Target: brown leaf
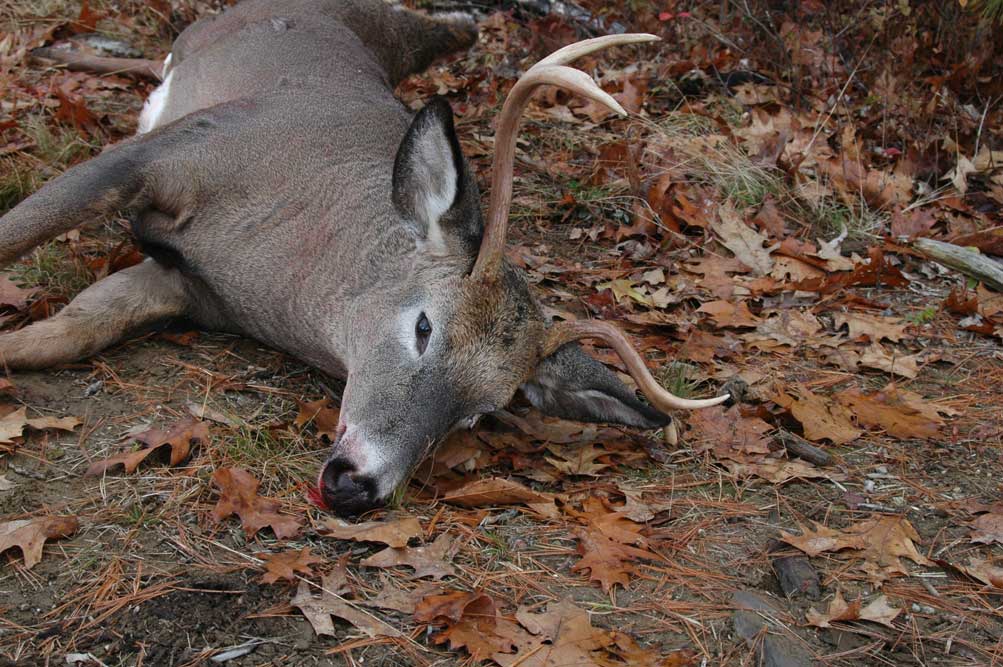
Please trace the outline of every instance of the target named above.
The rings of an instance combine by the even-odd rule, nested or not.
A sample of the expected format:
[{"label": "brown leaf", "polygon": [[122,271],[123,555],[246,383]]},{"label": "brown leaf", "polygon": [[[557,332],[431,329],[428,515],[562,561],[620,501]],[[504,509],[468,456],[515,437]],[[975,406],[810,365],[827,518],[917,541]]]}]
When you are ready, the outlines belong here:
[{"label": "brown leaf", "polygon": [[424,533],[418,520],[410,515],[399,519],[387,521],[374,521],[352,524],[339,519],[329,519],[325,521],[321,528],[325,536],[346,540],[377,542],[385,544],[395,548],[404,548],[410,539],[418,537]]},{"label": "brown leaf", "polygon": [[998,226],[976,232],[955,237],[950,239],[950,243],[964,247],[977,247],[982,253],[1003,256],[1003,226]]},{"label": "brown leaf", "polygon": [[27,418],[26,408],[22,406],[0,418],[0,444],[7,444],[12,443],[14,438],[21,437],[26,426],[36,430],[53,429],[71,431],[82,422],[78,418],[72,417],[55,418],[46,416],[37,418]]},{"label": "brown leaf", "polygon": [[451,649],[465,648],[476,663],[496,653],[510,654],[516,647],[512,637],[518,630],[511,622],[500,618],[493,599],[484,593],[457,591],[448,591],[442,594],[426,597],[419,602],[415,610],[415,620],[425,623],[445,624],[446,628],[432,638],[434,643],[441,644],[448,641]]},{"label": "brown leaf", "polygon": [[154,452],[166,446],[170,448],[169,465],[174,466],[187,459],[194,444],[207,442],[209,434],[209,425],[205,422],[188,419],[177,424],[169,431],[165,432],[158,429],[150,429],[132,437],[148,446],[138,450],[124,453],[90,464],[84,476],[101,476],[114,466],[122,464],[126,473],[134,473],[141,463]]},{"label": "brown leaf", "polygon": [[719,406],[693,412],[689,417],[689,424],[694,430],[694,449],[701,451],[712,450],[717,459],[730,459],[742,462],[746,461],[749,455],[759,455],[769,453],[770,438],[767,434],[773,430],[772,426],[757,417],[745,417],[741,415],[740,407],[736,405],[726,409]]},{"label": "brown leaf", "polygon": [[843,598],[841,592],[837,591],[836,595],[829,605],[827,612],[823,614],[816,612],[813,608],[808,610],[806,617],[809,624],[818,627],[831,627],[831,621],[870,621],[894,628],[892,621],[901,613],[901,609],[892,608],[888,604],[886,596],[880,595],[866,606],[862,607],[859,599],[848,604]]},{"label": "brown leaf", "polygon": [[79,523],[76,517],[70,516],[46,516],[32,519],[10,521],[0,524],[0,554],[16,546],[22,551],[25,569],[30,569],[41,560],[45,540],[66,537],[74,533],[78,529]]},{"label": "brown leaf", "polygon": [[296,571],[308,576],[312,574],[311,567],[316,564],[323,563],[324,559],[313,555],[308,546],[298,551],[292,550],[269,555],[265,558],[264,567],[266,571],[260,581],[266,584],[276,583],[280,578],[291,582],[296,579]]},{"label": "brown leaf", "polygon": [[654,555],[644,550],[623,544],[596,530],[580,529],[573,532],[578,541],[578,552],[583,558],[570,568],[574,572],[589,570],[589,581],[599,582],[604,592],[609,593],[617,583],[624,588],[628,587],[630,575],[635,569],[632,563],[642,559],[652,560]]},{"label": "brown leaf", "polygon": [[991,564],[986,560],[975,558],[969,558],[969,565],[957,565],[948,563],[944,561],[937,561],[938,564],[947,567],[951,567],[970,577],[987,585],[1003,590],[1003,567],[996,566]]},{"label": "brown leaf", "polygon": [[718,210],[718,218],[711,221],[711,227],[721,240],[722,244],[733,252],[736,258],[749,268],[757,276],[767,275],[771,270],[773,263],[770,253],[774,250],[776,246],[765,247],[768,239],[745,223],[737,211],[729,204],[724,204]]},{"label": "brown leaf", "polygon": [[868,337],[871,341],[876,342],[883,338],[895,342],[900,341],[906,334],[909,323],[902,324],[902,318],[885,317],[864,313],[849,312],[845,313],[835,313],[833,316],[837,329],[847,325],[851,339],[855,339],[863,335]]},{"label": "brown leaf", "polygon": [[474,481],[447,492],[441,501],[470,508],[499,505],[523,504],[541,515],[555,519],[560,514],[554,502],[556,495],[535,491],[514,480],[499,478],[488,478]]},{"label": "brown leaf", "polygon": [[859,264],[850,272],[831,273],[824,277],[801,281],[794,285],[796,289],[827,294],[858,286],[872,286],[903,287],[908,285],[909,281],[898,268],[888,263],[881,248],[870,248],[868,252],[869,258],[868,262]]},{"label": "brown leaf", "polygon": [[722,300],[703,303],[697,312],[708,313],[717,328],[730,327],[734,328],[755,327],[761,322],[749,309],[744,300],[734,303]]},{"label": "brown leaf", "polygon": [[329,398],[324,398],[311,402],[299,402],[299,412],[293,422],[294,426],[301,429],[311,423],[315,426],[318,437],[324,437],[332,441],[336,440],[340,415],[340,408],[333,406]]},{"label": "brown leaf", "polygon": [[783,403],[784,396],[777,397],[776,402],[789,408],[792,414],[803,426],[805,439],[816,442],[826,438],[836,445],[843,445],[860,437],[862,431],[854,427],[851,420],[852,414],[844,405],[834,402],[826,397],[815,394],[803,386],[798,386],[795,390],[797,397],[787,404]]},{"label": "brown leaf", "polygon": [[455,567],[447,560],[453,539],[446,533],[441,533],[430,546],[396,548],[390,547],[373,555],[360,562],[364,567],[391,568],[401,566],[407,566],[415,569],[414,578],[430,577],[434,580],[439,580],[447,576],[455,576]]},{"label": "brown leaf", "polygon": [[891,435],[900,438],[913,438],[932,439],[939,436],[940,426],[943,422],[937,415],[920,409],[915,398],[900,395],[895,389],[894,385],[890,385],[883,390],[868,395],[855,388],[848,389],[835,395],[836,400],[848,408],[860,424],[883,429]]},{"label": "brown leaf", "polygon": [[566,475],[582,475],[595,477],[603,470],[610,467],[610,463],[597,462],[596,459],[611,454],[604,449],[599,449],[592,443],[584,445],[574,445],[570,446],[550,445],[546,448],[555,456],[543,457],[549,463]]},{"label": "brown leaf", "polygon": [[979,543],[990,544],[995,543],[1003,545],[1003,514],[991,513],[987,513],[976,518],[971,524],[973,530],[971,540],[975,543]]},{"label": "brown leaf", "polygon": [[220,498],[211,513],[213,520],[217,523],[234,514],[238,515],[248,538],[253,537],[258,531],[267,526],[271,527],[278,539],[288,539],[298,534],[302,524],[301,520],[278,513],[278,509],[282,506],[279,501],[258,495],[259,482],[253,475],[239,468],[221,468],[213,473],[212,481],[220,490]]},{"label": "brown leaf", "polygon": [[812,556],[822,553],[851,549],[859,552],[860,556],[886,574],[907,574],[900,559],[905,557],[920,565],[931,565],[930,561],[917,551],[915,543],[920,538],[908,520],[899,516],[884,516],[878,519],[868,520],[852,526],[843,531],[838,531],[817,525],[817,532],[807,531],[801,536],[794,536],[781,532],[781,539]]},{"label": "brown leaf", "polygon": [[531,634],[521,634],[515,639],[519,650],[515,655],[496,653],[491,658],[502,667],[590,667],[599,665],[592,653],[610,645],[613,640],[609,632],[591,626],[588,613],[565,599],[558,603],[550,605],[545,613],[532,613],[521,610],[517,615],[518,622]]},{"label": "brown leaf", "polygon": [[817,468],[809,463],[796,459],[791,460],[767,458],[757,462],[743,463],[732,461],[723,461],[722,463],[732,474],[742,477],[754,475],[776,484],[783,484],[798,479],[814,479],[821,478],[839,481],[847,479],[845,474]]},{"label": "brown leaf", "polygon": [[23,288],[16,284],[10,279],[9,274],[0,274],[0,308],[5,307],[9,307],[17,311],[23,310],[27,305],[29,300],[38,290],[38,288]]},{"label": "brown leaf", "polygon": [[919,355],[911,355],[891,354],[884,347],[877,343],[872,343],[860,357],[859,363],[867,367],[876,369],[911,379],[916,377],[919,369],[918,365]]},{"label": "brown leaf", "polygon": [[363,605],[383,609],[388,609],[407,614],[413,614],[419,601],[431,595],[442,592],[442,588],[438,584],[426,583],[421,583],[413,590],[402,588],[397,585],[392,578],[383,575],[381,578],[383,582],[383,586],[377,596],[369,600],[359,602]]},{"label": "brown leaf", "polygon": [[301,580],[291,604],[299,608],[310,623],[317,635],[336,636],[333,622],[331,617],[335,616],[347,621],[370,637],[384,636],[395,637],[402,636],[400,631],[376,617],[339,596],[336,592],[340,588],[336,575],[328,574],[323,578],[321,595],[315,598],[311,593],[309,584]]}]

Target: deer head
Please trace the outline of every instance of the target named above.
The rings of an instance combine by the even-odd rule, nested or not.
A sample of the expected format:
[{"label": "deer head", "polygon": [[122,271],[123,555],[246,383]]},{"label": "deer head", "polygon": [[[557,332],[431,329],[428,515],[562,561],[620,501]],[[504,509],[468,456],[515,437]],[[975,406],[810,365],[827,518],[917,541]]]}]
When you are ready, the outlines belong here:
[{"label": "deer head", "polygon": [[[319,474],[318,486],[322,502],[339,514],[354,515],[384,503],[428,452],[453,428],[479,415],[504,408],[521,387],[530,402],[544,413],[582,421],[611,422],[652,429],[669,424],[666,410],[700,408],[722,403],[728,396],[692,401],[671,395],[654,380],[625,336],[611,323],[587,320],[547,325],[522,275],[504,259],[517,126],[521,115],[536,87],[554,84],[598,102],[625,116],[624,110],[587,75],[566,65],[574,59],[609,46],[654,41],[656,36],[639,34],[602,37],[573,44],[540,61],[520,78],[505,101],[498,124],[487,224],[482,223],[477,186],[460,151],[448,104],[437,100],[416,115],[398,150],[393,173],[393,204],[400,221],[411,230],[414,241],[411,265],[396,287],[378,297],[378,305],[386,311],[377,331],[368,330],[353,344],[339,427],[331,454]],[[606,367],[585,354],[575,341],[584,338],[600,339],[616,351],[650,404],[641,403]]]}]

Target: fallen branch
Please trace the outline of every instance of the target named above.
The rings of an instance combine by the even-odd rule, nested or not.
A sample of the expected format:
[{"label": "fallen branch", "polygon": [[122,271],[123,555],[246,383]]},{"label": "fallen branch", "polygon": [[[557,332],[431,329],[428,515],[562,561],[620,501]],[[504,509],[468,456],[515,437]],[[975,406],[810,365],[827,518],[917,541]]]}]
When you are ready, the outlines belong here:
[{"label": "fallen branch", "polygon": [[160,81],[164,62],[157,60],[104,57],[88,55],[75,50],[41,47],[32,50],[29,57],[32,64],[50,66],[54,64],[61,64],[71,71],[81,71],[99,74],[114,74],[129,75],[156,82]]},{"label": "fallen branch", "polygon": [[931,239],[921,238],[914,241],[914,247],[931,259],[949,268],[959,271],[965,275],[980,281],[998,291],[1003,291],[1003,270],[998,263],[974,250],[953,244],[937,241]]},{"label": "fallen branch", "polygon": [[832,456],[799,436],[782,429],[778,429],[775,434],[776,439],[785,446],[787,453],[819,466],[826,466],[832,464]]}]

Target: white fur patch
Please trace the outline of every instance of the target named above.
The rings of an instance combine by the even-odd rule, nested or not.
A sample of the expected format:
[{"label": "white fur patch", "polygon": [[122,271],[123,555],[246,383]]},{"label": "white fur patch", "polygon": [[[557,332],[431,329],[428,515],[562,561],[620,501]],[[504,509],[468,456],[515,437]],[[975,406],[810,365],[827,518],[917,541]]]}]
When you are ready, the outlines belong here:
[{"label": "white fur patch", "polygon": [[173,72],[169,72],[164,80],[151,94],[144,104],[138,123],[137,134],[144,134],[158,127],[160,119],[167,104]]},{"label": "white fur patch", "polygon": [[[415,331],[416,322],[423,311],[423,307],[417,306],[405,310],[400,313],[397,320],[396,333],[397,339],[401,345],[410,355],[412,359],[416,360],[421,356],[417,348],[417,343]],[[433,324],[433,336],[435,335],[434,326]]]},{"label": "white fur patch", "polygon": [[162,72],[161,76],[166,77],[170,71],[173,54],[169,53],[165,59],[162,68]]},{"label": "white fur patch", "polygon": [[456,197],[458,176],[453,162],[452,150],[445,136],[438,132],[428,132],[420,138],[416,153],[420,156],[424,170],[424,180],[416,198],[416,213],[428,226],[427,239],[433,246],[444,248],[445,242],[438,221],[451,207]]}]

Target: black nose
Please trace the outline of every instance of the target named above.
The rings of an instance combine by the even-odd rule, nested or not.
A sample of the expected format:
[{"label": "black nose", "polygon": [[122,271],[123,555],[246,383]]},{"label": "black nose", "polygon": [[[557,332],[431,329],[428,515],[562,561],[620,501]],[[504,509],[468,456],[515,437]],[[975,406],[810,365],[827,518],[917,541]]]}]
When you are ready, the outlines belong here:
[{"label": "black nose", "polygon": [[376,484],[372,478],[357,473],[354,465],[343,460],[331,459],[325,464],[320,476],[318,484],[324,504],[337,515],[343,517],[357,516],[382,505],[376,497]]}]

